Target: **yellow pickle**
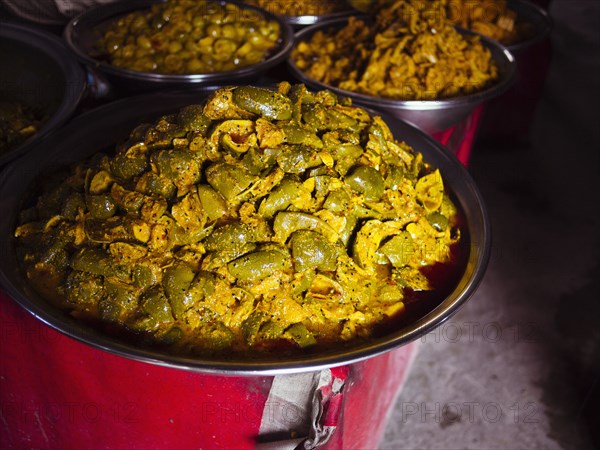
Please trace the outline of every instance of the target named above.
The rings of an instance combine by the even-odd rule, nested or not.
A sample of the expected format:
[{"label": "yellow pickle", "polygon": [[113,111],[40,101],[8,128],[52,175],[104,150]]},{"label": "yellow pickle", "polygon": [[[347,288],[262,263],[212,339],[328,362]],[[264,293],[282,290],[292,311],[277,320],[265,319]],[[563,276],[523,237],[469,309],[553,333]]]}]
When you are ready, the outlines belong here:
[{"label": "yellow pickle", "polygon": [[102,57],[114,66],[137,71],[170,74],[188,74],[211,73],[233,70],[262,62],[277,46],[282,38],[279,22],[267,18],[258,11],[229,3],[199,0],[168,0],[154,5],[150,9],[136,11],[114,20],[106,28],[96,46]]},{"label": "yellow pickle", "polygon": [[397,0],[392,2],[384,2],[376,12],[373,18],[351,16],[343,27],[316,31],[308,40],[298,42],[290,55],[296,67],[308,77],[333,87],[356,93],[399,100],[430,100],[457,97],[486,89],[498,79],[498,69],[489,50],[482,44],[479,37],[460,34],[442,12],[442,6],[439,0]]},{"label": "yellow pickle", "polygon": [[383,119],[328,91],[312,92],[303,86],[280,83],[276,89],[248,86],[219,88],[201,105],[190,105],[151,124],[140,124],[112,153],[101,153],[47,178],[29,207],[23,209],[15,233],[22,265],[33,285],[42,295],[77,318],[103,324],[155,345],[165,345],[177,354],[241,354],[304,351],[372,337],[376,328],[403,315],[407,300],[414,300],[416,294],[436,292],[436,281],[430,276],[434,267],[453,264],[453,249],[461,239],[459,215],[439,171],[430,167],[416,151],[394,137]]}]

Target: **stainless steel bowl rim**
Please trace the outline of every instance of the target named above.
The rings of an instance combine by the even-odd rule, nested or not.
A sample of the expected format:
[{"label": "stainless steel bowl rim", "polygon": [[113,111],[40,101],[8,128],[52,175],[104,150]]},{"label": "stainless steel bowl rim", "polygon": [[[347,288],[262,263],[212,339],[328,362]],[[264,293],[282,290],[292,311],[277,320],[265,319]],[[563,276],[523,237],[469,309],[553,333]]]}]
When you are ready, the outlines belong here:
[{"label": "stainless steel bowl rim", "polygon": [[[99,349],[135,360],[173,368],[225,375],[270,375],[306,372],[355,363],[378,355],[408,343],[426,334],[452,316],[474,293],[486,270],[491,247],[489,218],[481,195],[475,183],[465,168],[435,140],[415,127],[385,114],[381,116],[394,128],[400,128],[406,141],[417,140],[422,150],[434,155],[442,174],[452,189],[460,185],[470,198],[466,204],[474,209],[479,230],[471,230],[470,254],[464,271],[472,273],[468,279],[463,276],[452,293],[433,310],[408,326],[364,344],[315,355],[296,355],[282,359],[274,356],[267,360],[255,360],[244,358],[211,358],[175,356],[155,350],[140,347],[101,333],[76,321],[50,305],[27,288],[27,283],[19,269],[14,252],[15,241],[12,235],[16,222],[16,213],[32,181],[49,165],[61,159],[60,146],[70,148],[70,158],[77,154],[79,161],[87,155],[78,150],[75,144],[91,133],[85,128],[102,120],[108,121],[97,134],[106,129],[111,131],[110,125],[123,123],[131,110],[156,113],[184,105],[195,102],[187,91],[176,92],[162,92],[123,99],[82,114],[27,155],[11,164],[0,175],[0,206],[13,208],[13,217],[6,216],[0,223],[0,284],[8,295],[38,319],[65,335]],[[107,141],[112,138],[101,135]]]},{"label": "stainless steel bowl rim", "polygon": [[281,37],[282,41],[276,52],[270,55],[262,62],[233,70],[208,73],[188,74],[173,74],[146,72],[137,71],[114,66],[106,62],[97,60],[86,53],[74,39],[75,33],[82,22],[96,15],[101,15],[103,20],[106,20],[160,3],[164,3],[167,0],[132,0],[132,1],[112,3],[97,6],[82,13],[75,17],[66,25],[63,35],[70,49],[76,54],[79,59],[90,66],[112,75],[136,80],[165,83],[213,84],[230,80],[252,76],[267,70],[285,59],[293,46],[293,30],[282,18],[259,8],[234,0],[208,0],[214,3],[223,4],[229,3],[244,8],[258,11],[269,19],[277,21],[281,27]]},{"label": "stainless steel bowl rim", "polygon": [[[288,65],[294,76],[315,88],[329,90],[343,96],[350,97],[364,105],[368,105],[378,109],[395,109],[413,111],[445,110],[470,106],[474,107],[490,99],[498,96],[508,90],[515,80],[516,74],[516,63],[514,57],[508,49],[495,41],[472,31],[456,27],[460,33],[468,35],[477,35],[486,46],[497,48],[507,61],[508,72],[503,75],[500,81],[483,90],[466,95],[433,100],[400,100],[363,94],[338,88],[324,83],[309,77],[297,67],[290,56],[288,60]],[[309,37],[317,31],[332,27],[339,27],[347,22],[349,18],[340,18],[319,23],[305,28],[297,32],[295,36],[295,45]],[[369,16],[358,16],[368,20]]]},{"label": "stainless steel bowl rim", "polygon": [[327,14],[319,15],[309,15],[287,16],[283,15],[281,16],[285,22],[293,26],[307,26],[329,20],[346,17],[356,12],[354,9],[348,9],[350,10],[341,11]]}]

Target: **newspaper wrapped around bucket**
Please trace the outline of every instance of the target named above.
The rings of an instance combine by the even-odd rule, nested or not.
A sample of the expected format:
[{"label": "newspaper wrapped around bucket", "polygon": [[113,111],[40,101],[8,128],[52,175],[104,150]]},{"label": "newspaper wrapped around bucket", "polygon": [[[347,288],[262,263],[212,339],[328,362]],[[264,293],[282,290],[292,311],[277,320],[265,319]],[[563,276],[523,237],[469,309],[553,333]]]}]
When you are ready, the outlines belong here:
[{"label": "newspaper wrapped around bucket", "polygon": [[259,441],[264,441],[256,446],[256,450],[274,450],[315,449],[327,443],[335,430],[340,416],[344,384],[348,376],[348,367],[342,367],[316,372],[275,377],[266,402],[260,426]]}]

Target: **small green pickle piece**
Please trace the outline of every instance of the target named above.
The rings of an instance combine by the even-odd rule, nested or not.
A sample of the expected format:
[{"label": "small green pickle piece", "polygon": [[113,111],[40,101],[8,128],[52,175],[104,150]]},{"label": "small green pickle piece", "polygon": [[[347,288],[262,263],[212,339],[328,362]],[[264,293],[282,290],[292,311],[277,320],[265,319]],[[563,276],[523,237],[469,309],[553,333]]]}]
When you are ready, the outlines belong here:
[{"label": "small green pickle piece", "polygon": [[144,328],[155,329],[173,322],[174,320],[170,304],[162,289],[156,286],[142,295],[141,302],[141,309],[149,316],[144,322]]},{"label": "small green pickle piece", "polygon": [[345,178],[345,182],[354,190],[364,195],[366,201],[379,200],[383,195],[385,188],[384,180],[379,171],[372,167],[368,166],[358,166],[349,174]]},{"label": "small green pickle piece", "polygon": [[292,340],[302,348],[305,348],[316,344],[317,342],[313,334],[308,330],[304,324],[300,323],[297,323],[292,325],[285,330],[285,334],[290,336]]},{"label": "small green pickle piece", "polygon": [[101,317],[112,322],[125,323],[128,317],[135,313],[138,306],[138,300],[139,292],[134,288],[128,284],[113,282],[104,282],[106,295],[100,299],[98,307]]},{"label": "small green pickle piece", "polygon": [[192,185],[200,180],[201,174],[200,165],[191,152],[182,150],[165,150],[158,152],[155,161],[161,175],[172,181],[176,186],[185,185]]},{"label": "small green pickle piece", "polygon": [[266,199],[261,202],[258,213],[264,217],[269,218],[279,211],[285,210],[299,194],[301,189],[302,183],[293,179],[286,178],[274,189],[270,193]]},{"label": "small green pickle piece", "polygon": [[136,144],[125,151],[118,153],[110,163],[111,170],[113,174],[122,179],[127,180],[142,173],[146,170],[148,164],[147,155],[147,147],[143,144]]},{"label": "small green pickle piece", "polygon": [[227,215],[228,211],[228,207],[226,202],[222,195],[209,186],[201,184],[197,186],[197,191],[203,208],[208,220],[213,221],[221,218]]},{"label": "small green pickle piece", "polygon": [[255,176],[251,175],[249,171],[243,167],[238,166],[225,163],[217,163],[210,166],[206,171],[206,176],[208,183],[228,201],[232,201],[235,197],[245,191],[256,178]]},{"label": "small green pickle piece", "polygon": [[395,165],[390,165],[388,168],[388,172],[385,181],[385,187],[394,190],[398,190],[401,185],[404,178],[404,170],[401,166]]},{"label": "small green pickle piece", "polygon": [[76,306],[78,310],[96,311],[99,299],[103,298],[105,293],[103,279],[101,276],[92,274],[85,272],[74,270],[67,277],[64,284],[64,289],[65,295],[68,301]]},{"label": "small green pickle piece", "polygon": [[99,219],[106,219],[113,216],[117,211],[117,206],[114,200],[110,195],[106,194],[101,194],[99,195],[87,195],[85,201],[88,209],[92,217]]},{"label": "small green pickle piece", "polygon": [[401,234],[394,236],[381,247],[378,252],[386,256],[394,267],[401,267],[409,263],[415,252],[414,243],[412,238],[408,232],[402,232]]},{"label": "small green pickle piece", "polygon": [[333,212],[338,213],[346,211],[349,207],[351,202],[351,196],[344,190],[339,189],[329,193],[322,207]]},{"label": "small green pickle piece", "polygon": [[280,251],[274,250],[260,250],[242,256],[228,263],[227,267],[231,275],[241,281],[256,281],[267,277],[288,267],[290,260],[289,255],[286,255]]},{"label": "small green pickle piece", "polygon": [[292,234],[290,238],[290,243],[292,250],[292,255],[295,272],[301,272],[310,269],[317,269],[327,271],[335,271],[337,266],[338,250],[321,235],[313,231],[301,230]]},{"label": "small green pickle piece", "polygon": [[227,224],[215,229],[205,241],[206,250],[214,252],[222,252],[236,254],[240,254],[239,252],[246,248],[249,243],[253,243],[257,237],[254,229],[246,224],[238,222]]},{"label": "small green pickle piece", "polygon": [[290,99],[284,95],[269,89],[250,86],[240,86],[233,91],[233,102],[239,107],[245,110],[272,120],[288,120],[292,118],[292,105]]},{"label": "small green pickle piece", "polygon": [[165,268],[162,283],[165,293],[170,302],[174,314],[177,319],[182,319],[184,313],[189,306],[188,302],[186,300],[186,294],[195,276],[195,272],[188,266],[184,264],[179,264]]},{"label": "small green pickle piece", "polygon": [[181,109],[178,115],[178,123],[187,130],[199,132],[202,136],[207,137],[212,120],[205,115],[203,111],[204,107],[201,105],[190,105]]},{"label": "small green pickle piece", "polygon": [[132,271],[132,278],[134,286],[145,290],[156,284],[157,284],[158,280],[156,275],[150,267],[140,264],[135,266]]},{"label": "small green pickle piece", "polygon": [[313,148],[302,145],[297,146],[290,146],[290,148],[280,153],[277,157],[277,163],[282,170],[287,173],[300,174],[311,168],[316,167],[322,164],[322,162],[317,153]]},{"label": "small green pickle piece", "polygon": [[[83,195],[77,192],[70,195],[65,201],[63,205],[62,215],[66,218],[70,220],[75,220],[80,211],[85,211],[86,207],[86,202]],[[22,223],[26,222],[26,220],[21,220]]]},{"label": "small green pickle piece", "polygon": [[84,248],[73,256],[71,264],[74,270],[85,272],[90,274],[101,275],[107,277],[113,276],[122,279],[128,279],[130,272],[130,268],[124,264],[115,264],[115,262],[107,252],[99,248]]},{"label": "small green pickle piece", "polygon": [[242,324],[242,331],[245,339],[248,344],[252,345],[256,338],[262,324],[265,319],[265,314],[256,311],[252,313],[248,317]]},{"label": "small green pickle piece", "polygon": [[300,212],[279,212],[275,217],[273,227],[276,237],[279,242],[286,242],[289,236],[296,231],[301,230],[311,230],[319,233],[326,237],[329,242],[335,242],[338,238],[337,232],[329,225],[319,218],[313,215]]},{"label": "small green pickle piece", "polygon": [[449,222],[448,218],[442,214],[438,212],[434,212],[427,215],[427,220],[436,230],[441,232],[446,230],[448,226]]}]

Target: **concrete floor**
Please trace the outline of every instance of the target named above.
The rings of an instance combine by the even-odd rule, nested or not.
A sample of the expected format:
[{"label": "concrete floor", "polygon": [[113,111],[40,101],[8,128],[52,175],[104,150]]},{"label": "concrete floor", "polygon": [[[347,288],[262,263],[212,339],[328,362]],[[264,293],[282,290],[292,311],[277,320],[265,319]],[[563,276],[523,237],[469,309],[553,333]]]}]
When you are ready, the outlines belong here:
[{"label": "concrete floor", "polygon": [[[599,227],[590,223],[580,227],[577,233],[565,233],[563,218],[549,213],[532,212],[523,208],[523,202],[532,200],[515,192],[514,186],[521,184],[520,174],[510,171],[515,159],[523,159],[520,152],[481,155],[481,150],[473,162],[473,173],[487,201],[492,220],[494,249],[487,273],[478,291],[462,310],[435,331],[421,338],[420,351],[388,424],[380,449],[486,449],[491,448],[556,449],[579,449],[594,448],[583,412],[585,397],[591,387],[590,374],[582,378],[583,365],[594,362],[574,353],[584,351],[585,342],[576,341],[579,323],[574,327],[569,325],[570,318],[558,315],[566,312],[563,303],[571,301],[578,310],[586,300],[572,294],[588,292],[583,289],[592,281],[591,272],[597,254],[590,238]],[[598,330],[590,328],[587,333],[596,333],[595,351],[598,355]],[[588,302],[597,301],[589,291]],[[570,304],[566,309],[567,315],[573,315]]]},{"label": "concrete floor", "polygon": [[600,2],[593,0],[556,0],[550,10],[556,22],[552,37],[554,56],[528,143],[493,145],[487,140],[476,144],[469,169],[483,193],[492,220],[493,250],[487,273],[478,291],[462,310],[434,332],[422,338],[419,354],[391,415],[380,449],[586,449],[600,447],[598,431],[600,403],[600,310],[598,250],[598,211],[597,184],[599,177],[600,125]]}]

